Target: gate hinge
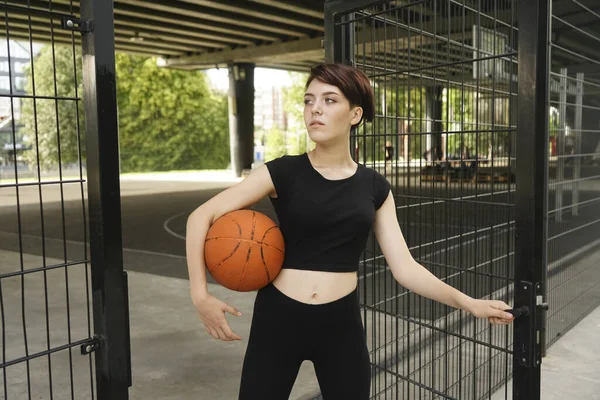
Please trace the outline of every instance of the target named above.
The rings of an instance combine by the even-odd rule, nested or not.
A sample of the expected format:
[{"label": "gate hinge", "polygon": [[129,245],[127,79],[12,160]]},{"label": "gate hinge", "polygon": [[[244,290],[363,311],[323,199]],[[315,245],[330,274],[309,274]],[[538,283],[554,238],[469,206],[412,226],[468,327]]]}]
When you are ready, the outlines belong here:
[{"label": "gate hinge", "polygon": [[92,338],[91,338],[84,343],[80,345],[81,351],[81,355],[87,355],[93,352],[99,348],[100,346],[100,339],[96,337]]},{"label": "gate hinge", "polygon": [[71,16],[62,16],[61,21],[61,25],[63,29],[74,31],[85,32],[91,32],[93,28],[92,20],[79,19]]}]

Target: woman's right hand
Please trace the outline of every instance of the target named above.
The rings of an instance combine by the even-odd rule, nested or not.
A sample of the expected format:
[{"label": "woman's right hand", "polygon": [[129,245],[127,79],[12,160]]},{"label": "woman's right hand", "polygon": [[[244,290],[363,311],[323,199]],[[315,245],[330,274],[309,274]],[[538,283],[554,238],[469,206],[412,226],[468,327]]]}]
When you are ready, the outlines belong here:
[{"label": "woman's right hand", "polygon": [[243,313],[207,293],[202,295],[192,296],[194,305],[198,311],[199,315],[205,326],[206,330],[212,337],[225,341],[241,340],[242,338],[231,330],[225,316],[225,312],[228,312],[233,315],[239,317]]}]

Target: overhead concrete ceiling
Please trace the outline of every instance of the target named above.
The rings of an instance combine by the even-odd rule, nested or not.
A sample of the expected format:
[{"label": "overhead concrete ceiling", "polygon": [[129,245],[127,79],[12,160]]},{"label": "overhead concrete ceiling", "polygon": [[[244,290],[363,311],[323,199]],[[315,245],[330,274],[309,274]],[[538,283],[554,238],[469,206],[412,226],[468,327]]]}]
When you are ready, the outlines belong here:
[{"label": "overhead concrete ceiling", "polygon": [[[161,57],[174,67],[191,69],[208,68],[234,61],[251,61],[263,66],[306,70],[308,66],[323,60],[324,52],[320,41],[323,36],[324,0],[171,0],[114,0],[115,46],[117,51]],[[4,19],[1,32],[5,31],[7,22],[13,38],[49,41],[51,26],[55,42],[71,43],[71,32],[60,29],[61,15],[79,16],[79,0],[4,0],[0,6]],[[285,57],[270,57],[283,54]]]},{"label": "overhead concrete ceiling", "polygon": [[[165,66],[183,69],[205,69],[217,66],[223,67],[232,62],[252,62],[259,66],[306,71],[309,66],[324,60],[322,40],[324,36],[324,0],[114,0],[115,34],[115,46],[117,51],[158,56]],[[376,17],[357,23],[357,56],[401,60],[410,51],[413,57],[434,62],[452,62],[469,56],[469,49],[462,44],[472,44],[471,26],[464,28],[462,18],[465,10],[478,19],[466,21],[467,26],[478,22],[495,30],[501,23],[516,24],[515,0],[442,0],[434,1],[397,0],[390,2],[381,2],[365,11],[375,13],[391,6],[411,10],[409,20],[415,21],[412,27],[400,26],[399,31],[385,30],[393,18],[378,22]],[[556,50],[553,54],[554,60],[574,72],[580,70],[590,77],[600,77],[597,51],[600,37],[600,6],[597,0],[553,0],[553,43],[589,58],[574,57],[567,51]],[[4,0],[0,5],[3,16],[0,29],[13,38],[48,42],[51,36],[58,43],[79,42],[79,36],[61,28],[61,15],[79,16],[79,0]],[[445,56],[439,44],[447,40],[448,51]],[[481,9],[480,17],[476,11],[479,5]],[[459,71],[460,66],[448,66]],[[373,46],[373,37],[379,45]]]}]

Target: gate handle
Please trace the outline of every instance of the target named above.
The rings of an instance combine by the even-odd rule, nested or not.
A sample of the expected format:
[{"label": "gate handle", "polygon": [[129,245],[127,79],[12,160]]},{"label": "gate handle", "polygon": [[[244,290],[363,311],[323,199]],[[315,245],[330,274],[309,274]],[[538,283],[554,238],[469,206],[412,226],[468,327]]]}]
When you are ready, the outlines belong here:
[{"label": "gate handle", "polygon": [[[520,316],[525,316],[529,315],[529,308],[526,306],[522,306],[517,308],[505,310],[503,310],[513,315],[514,318],[518,318]],[[545,311],[547,311],[549,307],[547,303],[543,303],[538,305],[539,308]]]},{"label": "gate handle", "polygon": [[517,308],[505,310],[503,310],[513,315],[514,318],[518,318],[520,316],[525,315],[525,316],[529,315],[529,310],[527,306],[522,306]]}]

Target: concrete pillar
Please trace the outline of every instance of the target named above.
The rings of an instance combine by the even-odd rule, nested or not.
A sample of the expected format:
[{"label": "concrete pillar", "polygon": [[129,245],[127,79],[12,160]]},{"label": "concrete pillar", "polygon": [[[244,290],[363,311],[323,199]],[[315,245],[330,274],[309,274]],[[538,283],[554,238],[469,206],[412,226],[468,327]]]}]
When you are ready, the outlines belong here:
[{"label": "concrete pillar", "polygon": [[229,125],[230,141],[231,163],[232,169],[238,178],[242,175],[242,171],[251,168],[254,158],[254,71],[255,65],[251,63],[236,63],[229,65]]},{"label": "concrete pillar", "polygon": [[443,86],[431,86],[426,88],[426,112],[427,120],[431,124],[427,127],[430,133],[431,143],[428,139],[428,150],[430,150],[431,160],[443,160],[445,148],[443,148],[442,138],[443,124],[442,120],[443,102]]}]

